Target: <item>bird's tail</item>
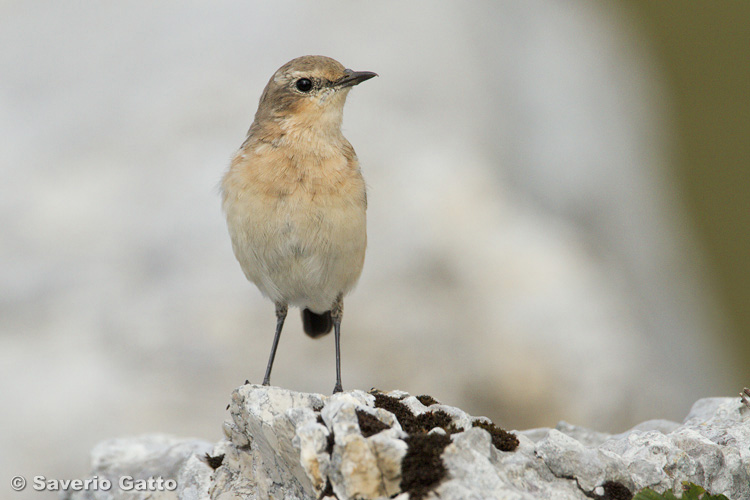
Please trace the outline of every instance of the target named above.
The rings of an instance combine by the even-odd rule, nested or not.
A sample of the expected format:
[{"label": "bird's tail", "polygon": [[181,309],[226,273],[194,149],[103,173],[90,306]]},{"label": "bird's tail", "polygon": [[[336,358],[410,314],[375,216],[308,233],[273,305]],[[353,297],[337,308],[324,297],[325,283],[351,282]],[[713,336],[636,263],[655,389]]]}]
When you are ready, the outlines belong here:
[{"label": "bird's tail", "polygon": [[331,331],[333,324],[331,316],[331,311],[327,311],[321,314],[314,313],[308,309],[302,309],[302,315],[303,327],[306,334],[313,338],[317,338],[327,334]]}]

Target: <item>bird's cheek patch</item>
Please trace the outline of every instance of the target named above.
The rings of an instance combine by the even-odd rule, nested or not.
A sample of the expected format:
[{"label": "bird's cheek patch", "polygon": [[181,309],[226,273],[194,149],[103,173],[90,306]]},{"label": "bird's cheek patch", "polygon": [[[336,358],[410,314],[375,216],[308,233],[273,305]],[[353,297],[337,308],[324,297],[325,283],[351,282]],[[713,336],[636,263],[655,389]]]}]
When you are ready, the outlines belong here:
[{"label": "bird's cheek patch", "polygon": [[330,88],[325,88],[321,90],[321,91],[318,95],[318,104],[320,105],[324,105],[328,99],[334,95],[336,91],[334,89]]},{"label": "bird's cheek patch", "polygon": [[316,108],[317,100],[312,98],[308,99],[297,99],[292,102],[288,108],[289,114],[285,121],[293,122],[297,123],[301,120],[305,120],[308,113],[313,112]]}]

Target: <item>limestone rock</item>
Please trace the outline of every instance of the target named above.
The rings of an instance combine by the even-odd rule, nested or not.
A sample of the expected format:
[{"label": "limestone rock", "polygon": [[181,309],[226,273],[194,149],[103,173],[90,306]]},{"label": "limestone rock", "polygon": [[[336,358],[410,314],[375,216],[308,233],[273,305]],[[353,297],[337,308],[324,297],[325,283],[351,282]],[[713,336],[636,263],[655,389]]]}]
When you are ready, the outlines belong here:
[{"label": "limestone rock", "polygon": [[94,487],[77,491],[72,489],[63,492],[62,498],[72,500],[169,500],[181,498],[206,498],[204,490],[202,497],[198,492],[194,495],[179,495],[181,490],[188,491],[193,487],[185,473],[195,468],[196,457],[201,456],[212,450],[213,445],[207,442],[193,439],[184,439],[162,434],[156,434],[129,438],[112,439],[104,441],[95,446],[92,452],[93,477],[97,479]]},{"label": "limestone rock", "polygon": [[[107,441],[97,446],[93,453],[94,474],[114,482],[110,491],[76,492],[69,499],[140,499],[144,498],[193,500],[268,499],[461,499],[553,499],[622,498],[647,486],[658,491],[680,487],[682,481],[691,481],[732,500],[750,499],[750,411],[736,398],[716,398],[697,401],[683,424],[660,420],[647,421],[622,434],[609,435],[562,422],[554,429],[534,429],[515,433],[515,438],[482,419],[472,417],[461,410],[401,392],[371,394],[356,390],[331,396],[299,393],[274,387],[246,385],[233,392],[230,408],[231,420],[224,423],[225,439],[213,446],[203,442],[159,436]],[[123,492],[117,486],[117,477],[121,475],[173,479],[178,487],[173,491]]]}]

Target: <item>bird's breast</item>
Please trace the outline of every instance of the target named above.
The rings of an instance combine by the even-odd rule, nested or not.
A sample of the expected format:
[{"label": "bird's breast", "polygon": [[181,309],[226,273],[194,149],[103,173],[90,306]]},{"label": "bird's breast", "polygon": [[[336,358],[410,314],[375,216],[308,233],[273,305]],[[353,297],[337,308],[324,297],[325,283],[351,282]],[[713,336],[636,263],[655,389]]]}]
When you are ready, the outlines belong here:
[{"label": "bird's breast", "polygon": [[365,185],[353,152],[324,156],[268,146],[262,146],[250,151],[240,151],[236,156],[222,182],[224,208],[231,233],[239,233],[238,244],[256,245],[291,244],[307,250],[314,246],[337,246],[345,248],[362,239],[364,234],[366,202]]},{"label": "bird's breast", "polygon": [[276,150],[265,151],[261,148],[252,154],[240,152],[233,162],[222,183],[224,199],[223,203],[235,253],[247,277],[273,300],[315,308],[328,307],[339,293],[345,293],[353,287],[362,269],[366,244],[366,208],[365,185],[354,157],[341,156],[323,158],[301,155],[285,155]]},{"label": "bird's breast", "polygon": [[245,200],[263,204],[266,209],[276,208],[284,212],[289,211],[351,205],[355,207],[366,204],[364,182],[352,146],[339,148],[334,155],[327,151],[325,155],[308,148],[275,147],[263,142],[250,151],[240,151],[235,157],[222,183],[225,202],[233,203]]}]

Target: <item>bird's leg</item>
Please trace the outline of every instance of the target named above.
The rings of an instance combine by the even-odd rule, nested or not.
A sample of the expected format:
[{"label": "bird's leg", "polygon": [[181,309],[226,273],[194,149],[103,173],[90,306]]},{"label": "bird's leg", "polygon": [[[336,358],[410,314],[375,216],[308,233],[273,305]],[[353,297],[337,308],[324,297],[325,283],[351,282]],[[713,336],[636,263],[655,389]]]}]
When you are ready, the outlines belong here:
[{"label": "bird's leg", "polygon": [[340,326],[343,313],[343,296],[341,293],[337,298],[331,310],[331,317],[333,321],[334,327],[336,361],[336,384],[333,391],[334,394],[343,391],[341,380],[340,357]]},{"label": "bird's leg", "polygon": [[276,303],[276,312],[277,322],[275,334],[269,359],[263,383],[264,387],[270,385],[270,376],[280,336],[287,313],[288,309],[287,304],[281,303]]}]

